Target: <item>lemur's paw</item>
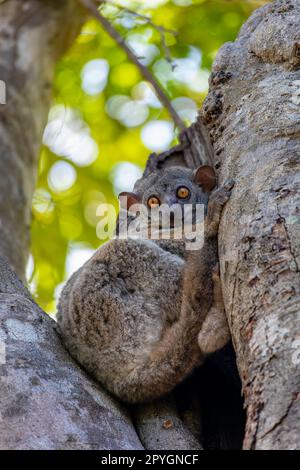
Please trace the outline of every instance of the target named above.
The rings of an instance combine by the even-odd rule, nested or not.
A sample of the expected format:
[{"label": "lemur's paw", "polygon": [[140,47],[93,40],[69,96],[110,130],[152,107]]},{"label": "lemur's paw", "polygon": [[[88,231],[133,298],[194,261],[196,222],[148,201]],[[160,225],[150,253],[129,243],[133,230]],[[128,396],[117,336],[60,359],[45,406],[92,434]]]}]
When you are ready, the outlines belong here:
[{"label": "lemur's paw", "polygon": [[211,198],[215,204],[222,207],[226,204],[229,199],[231,195],[232,188],[233,188],[235,183],[233,179],[230,179],[226,180],[223,186],[217,189]]}]

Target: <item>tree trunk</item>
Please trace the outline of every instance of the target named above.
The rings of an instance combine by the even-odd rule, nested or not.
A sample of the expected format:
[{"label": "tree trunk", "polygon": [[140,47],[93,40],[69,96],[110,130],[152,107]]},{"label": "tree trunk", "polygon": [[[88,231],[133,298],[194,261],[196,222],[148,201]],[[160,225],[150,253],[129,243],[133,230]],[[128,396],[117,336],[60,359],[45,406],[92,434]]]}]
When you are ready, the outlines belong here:
[{"label": "tree trunk", "polygon": [[210,90],[203,109],[203,118],[210,130],[216,156],[220,182],[229,177],[236,179],[235,187],[222,219],[219,236],[219,247],[224,298],[242,380],[247,414],[247,422],[244,449],[299,449],[300,421],[299,392],[300,306],[300,42],[300,0],[283,0],[269,4],[257,11],[243,27],[236,42],[225,44],[217,55],[210,81]]},{"label": "tree trunk", "polygon": [[16,272],[23,278],[28,251],[31,198],[34,187],[38,155],[51,98],[51,89],[55,63],[79,32],[84,18],[83,12],[73,0],[11,0],[0,4],[0,76],[7,86],[6,106],[0,105],[0,417],[0,449],[139,449],[143,448],[126,411],[81,371],[63,348],[55,331],[55,324],[35,303],[1,255],[5,255]]},{"label": "tree trunk", "polygon": [[79,32],[84,19],[84,11],[73,0],[10,0],[0,4],[0,78],[6,85],[6,105],[0,105],[0,253],[4,253],[19,276],[23,279],[28,253],[32,194],[34,189],[40,147],[50,105],[54,68],[57,61],[70,45]]}]

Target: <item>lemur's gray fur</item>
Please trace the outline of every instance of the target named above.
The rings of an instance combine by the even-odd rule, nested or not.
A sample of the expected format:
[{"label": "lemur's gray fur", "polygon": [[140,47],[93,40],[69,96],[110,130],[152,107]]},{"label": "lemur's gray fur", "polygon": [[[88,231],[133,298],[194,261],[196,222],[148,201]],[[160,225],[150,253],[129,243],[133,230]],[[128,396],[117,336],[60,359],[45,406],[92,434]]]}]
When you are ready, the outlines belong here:
[{"label": "lemur's gray fur", "polygon": [[[74,274],[67,283],[61,295],[58,310],[59,330],[66,345],[73,357],[91,374],[111,392],[126,402],[141,402],[153,399],[165,394],[186,377],[196,365],[201,363],[205,355],[222,347],[230,338],[225,316],[217,264],[217,232],[222,209],[229,197],[233,182],[227,182],[224,187],[211,192],[215,184],[215,176],[212,167],[204,166],[195,171],[174,166],[137,182],[133,193],[129,193],[129,205],[136,201],[146,205],[150,197],[155,196],[160,202],[169,204],[202,203],[206,205],[205,232],[203,249],[195,251],[185,251],[184,241],[154,241],[139,239],[113,239],[102,245],[89,261]],[[177,197],[178,187],[188,188],[189,197],[183,200]]]}]

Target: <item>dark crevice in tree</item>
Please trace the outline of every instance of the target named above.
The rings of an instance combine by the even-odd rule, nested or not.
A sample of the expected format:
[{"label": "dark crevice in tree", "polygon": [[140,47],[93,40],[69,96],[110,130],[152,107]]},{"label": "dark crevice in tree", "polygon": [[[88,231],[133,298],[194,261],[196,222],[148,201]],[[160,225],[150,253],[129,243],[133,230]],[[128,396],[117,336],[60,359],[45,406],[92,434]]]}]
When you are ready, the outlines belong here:
[{"label": "dark crevice in tree", "polygon": [[245,430],[246,417],[242,395],[242,386],[236,365],[236,359],[234,350],[231,343],[223,349],[213,354],[199,371],[198,378],[201,389],[200,400],[202,412],[203,440],[203,445],[205,449],[235,450],[242,449]]}]

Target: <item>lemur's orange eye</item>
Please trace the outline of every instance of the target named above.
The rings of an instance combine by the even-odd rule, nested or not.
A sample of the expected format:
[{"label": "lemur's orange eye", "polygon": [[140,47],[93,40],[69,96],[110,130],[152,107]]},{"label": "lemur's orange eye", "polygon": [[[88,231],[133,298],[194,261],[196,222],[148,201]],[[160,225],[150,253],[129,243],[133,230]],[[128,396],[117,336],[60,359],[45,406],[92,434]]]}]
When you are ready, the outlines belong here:
[{"label": "lemur's orange eye", "polygon": [[177,189],[177,197],[181,199],[185,199],[189,197],[190,193],[189,189],[183,186]]},{"label": "lemur's orange eye", "polygon": [[148,202],[147,203],[149,208],[152,208],[156,206],[160,205],[160,200],[155,196],[151,196],[148,200]]}]

